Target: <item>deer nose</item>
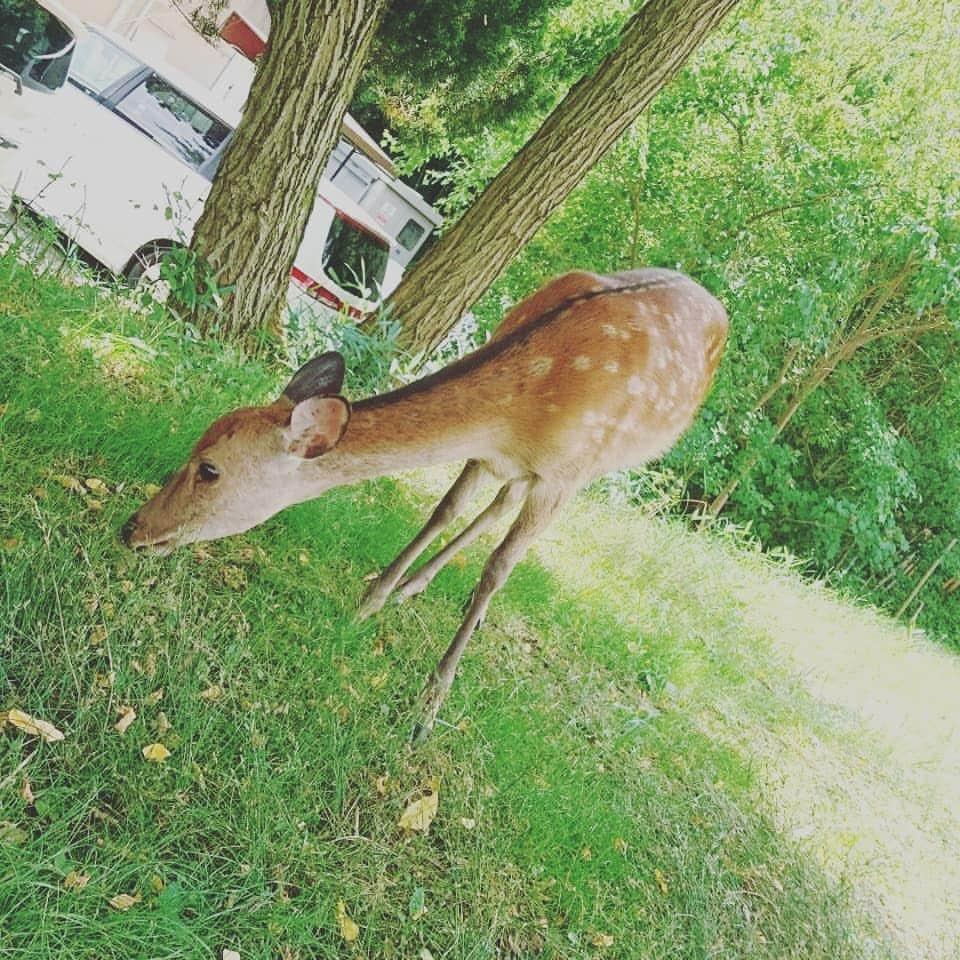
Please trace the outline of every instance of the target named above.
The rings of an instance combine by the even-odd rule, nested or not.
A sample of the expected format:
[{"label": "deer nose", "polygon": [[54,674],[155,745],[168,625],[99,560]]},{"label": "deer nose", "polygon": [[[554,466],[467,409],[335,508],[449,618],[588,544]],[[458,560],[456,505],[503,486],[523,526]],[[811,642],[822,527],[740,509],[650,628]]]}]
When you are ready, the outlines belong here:
[{"label": "deer nose", "polygon": [[120,539],[128,546],[130,546],[130,541],[137,527],[137,514],[134,514],[124,523],[119,532]]}]

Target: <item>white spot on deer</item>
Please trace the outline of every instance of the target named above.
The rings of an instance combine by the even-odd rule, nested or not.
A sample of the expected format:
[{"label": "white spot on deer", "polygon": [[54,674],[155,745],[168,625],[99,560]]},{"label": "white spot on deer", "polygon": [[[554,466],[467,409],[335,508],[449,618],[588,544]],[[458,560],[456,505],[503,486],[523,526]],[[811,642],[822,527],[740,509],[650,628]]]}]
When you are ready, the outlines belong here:
[{"label": "white spot on deer", "polygon": [[573,368],[579,371],[585,371],[591,368],[592,364],[591,358],[585,355],[578,355],[573,361]]},{"label": "white spot on deer", "polygon": [[552,369],[554,362],[553,357],[539,357],[531,361],[528,367],[528,374],[533,377],[543,377]]},{"label": "white spot on deer", "polygon": [[647,382],[641,377],[637,375],[632,375],[627,382],[627,393],[632,396],[643,396],[647,394],[648,390]]},{"label": "white spot on deer", "polygon": [[615,360],[608,360],[604,365],[604,370],[610,374],[614,374],[618,373],[619,369],[619,363]]},{"label": "white spot on deer", "polygon": [[612,339],[620,339],[625,341],[631,339],[631,334],[626,330],[609,323],[601,324],[601,331],[603,335]]}]

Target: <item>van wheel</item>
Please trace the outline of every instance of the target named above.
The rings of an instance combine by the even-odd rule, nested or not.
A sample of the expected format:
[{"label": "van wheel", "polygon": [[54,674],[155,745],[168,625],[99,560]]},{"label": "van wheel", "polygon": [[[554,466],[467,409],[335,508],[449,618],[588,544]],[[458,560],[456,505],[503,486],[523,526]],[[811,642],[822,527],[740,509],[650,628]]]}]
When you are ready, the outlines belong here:
[{"label": "van wheel", "polygon": [[147,294],[157,303],[165,303],[170,295],[170,283],[161,278],[160,265],[170,248],[151,243],[136,253],[124,273],[125,278],[138,292]]}]

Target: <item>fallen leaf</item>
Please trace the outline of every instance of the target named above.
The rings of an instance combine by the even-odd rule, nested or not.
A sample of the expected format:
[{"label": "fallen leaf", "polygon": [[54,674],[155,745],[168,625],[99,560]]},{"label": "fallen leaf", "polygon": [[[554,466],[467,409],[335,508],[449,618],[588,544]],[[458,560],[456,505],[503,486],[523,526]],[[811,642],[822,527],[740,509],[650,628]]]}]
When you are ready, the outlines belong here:
[{"label": "fallen leaf", "polygon": [[162,487],[151,483],[143,484],[143,491],[145,496],[152,498],[162,490]]},{"label": "fallen leaf", "polygon": [[56,474],[51,478],[65,489],[74,493],[83,494],[87,491],[77,478],[67,475]]},{"label": "fallen leaf", "polygon": [[614,849],[619,853],[625,855],[628,849],[628,843],[622,837],[616,837],[613,842]]},{"label": "fallen leaf", "polygon": [[150,889],[156,894],[162,893],[165,888],[165,884],[162,878],[156,875],[153,875],[150,880]]},{"label": "fallen leaf", "polygon": [[390,675],[387,670],[370,678],[370,685],[373,690],[378,690],[385,686],[389,680]]},{"label": "fallen leaf", "polygon": [[142,896],[138,893],[132,896],[128,894],[123,893],[115,896],[109,900],[110,906],[119,911],[124,912],[128,910],[142,900]]},{"label": "fallen leaf", "polygon": [[200,699],[210,702],[219,700],[223,693],[222,688],[218,685],[211,685],[199,694]]},{"label": "fallen leaf", "polygon": [[341,935],[347,943],[353,943],[358,939],[360,932],[360,928],[347,914],[344,901],[337,901],[336,912],[336,917]]},{"label": "fallen leaf", "polygon": [[91,497],[86,497],[85,500],[88,508],[94,512],[102,512],[104,509],[104,505],[102,502]]},{"label": "fallen leaf", "polygon": [[88,640],[89,645],[95,647],[102,646],[106,641],[108,634],[106,627],[102,625],[98,625],[92,630]]},{"label": "fallen leaf", "polygon": [[63,883],[64,888],[68,890],[81,891],[86,887],[90,880],[90,876],[71,869],[64,878]]},{"label": "fallen leaf", "polygon": [[419,960],[434,960],[434,957],[431,951],[428,948],[424,947],[420,951],[419,956]]},{"label": "fallen leaf", "polygon": [[459,821],[464,828],[468,830],[473,830],[476,825],[476,820],[473,818],[462,817]]},{"label": "fallen leaf", "polygon": [[20,795],[23,800],[28,804],[33,804],[35,801],[35,797],[33,793],[31,784],[28,778],[24,778],[21,786]]},{"label": "fallen leaf", "polygon": [[157,715],[154,725],[159,735],[162,736],[168,732],[171,728],[171,724],[164,711],[160,711]]},{"label": "fallen leaf", "polygon": [[243,590],[247,584],[247,576],[244,570],[240,567],[230,564],[226,564],[220,571],[221,577],[224,583],[230,588],[236,590]]},{"label": "fallen leaf", "polygon": [[669,881],[659,868],[654,870],[654,877],[658,887],[663,895],[667,895],[669,891]]},{"label": "fallen leaf", "polygon": [[145,703],[148,705],[154,705],[160,701],[163,698],[164,692],[163,688],[159,688],[148,695],[145,699]]},{"label": "fallen leaf", "polygon": [[0,713],[0,719],[29,734],[42,737],[44,741],[49,743],[61,741],[66,737],[61,731],[47,721],[32,717],[18,709],[12,709],[4,713]]},{"label": "fallen leaf", "polygon": [[120,719],[115,724],[116,731],[122,736],[137,717],[135,709],[130,705],[120,707],[119,711],[120,715]]},{"label": "fallen leaf", "polygon": [[591,861],[593,858],[593,854],[591,849],[588,845],[582,848],[580,854],[582,859],[586,861]]},{"label": "fallen leaf", "polygon": [[84,484],[88,490],[101,496],[107,496],[111,493],[108,487],[100,478],[93,477],[85,479]]},{"label": "fallen leaf", "polygon": [[4,550],[11,552],[17,549],[21,545],[21,540],[17,537],[10,537],[2,539],[2,546]]},{"label": "fallen leaf", "polygon": [[24,830],[11,821],[0,821],[0,843],[19,844],[25,843],[29,836]]},{"label": "fallen leaf", "polygon": [[222,955],[221,960],[241,960],[241,956],[239,952],[226,948],[222,949]]},{"label": "fallen leaf", "polygon": [[603,933],[596,933],[591,936],[590,942],[594,946],[600,948],[608,948],[614,944],[614,937],[611,935]]},{"label": "fallen leaf", "polygon": [[308,565],[310,561],[309,555],[305,552],[301,551],[298,555],[298,562],[302,565]]},{"label": "fallen leaf", "polygon": [[157,742],[144,747],[142,753],[145,759],[149,762],[160,763],[166,760],[170,755],[170,751],[161,743]]},{"label": "fallen leaf", "polygon": [[380,796],[386,796],[388,791],[389,776],[385,774],[376,778],[374,784],[376,792]]},{"label": "fallen leaf", "polygon": [[121,590],[124,594],[128,594],[132,593],[135,588],[134,582],[129,580],[121,580],[120,585]]},{"label": "fallen leaf", "polygon": [[430,826],[438,811],[439,793],[439,779],[435,777],[429,779],[427,784],[428,790],[425,796],[409,804],[398,822],[401,829],[420,832],[427,834]]}]

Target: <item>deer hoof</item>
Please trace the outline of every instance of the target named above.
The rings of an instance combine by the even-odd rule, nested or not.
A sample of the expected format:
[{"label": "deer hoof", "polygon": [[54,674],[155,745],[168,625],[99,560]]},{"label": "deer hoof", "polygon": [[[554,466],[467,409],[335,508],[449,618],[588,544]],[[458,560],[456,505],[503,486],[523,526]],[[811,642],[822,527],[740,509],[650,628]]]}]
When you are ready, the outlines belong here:
[{"label": "deer hoof", "polygon": [[426,742],[435,725],[441,708],[451,685],[451,681],[446,681],[434,674],[432,675],[420,697],[416,717],[411,734],[411,746],[419,746]]}]

